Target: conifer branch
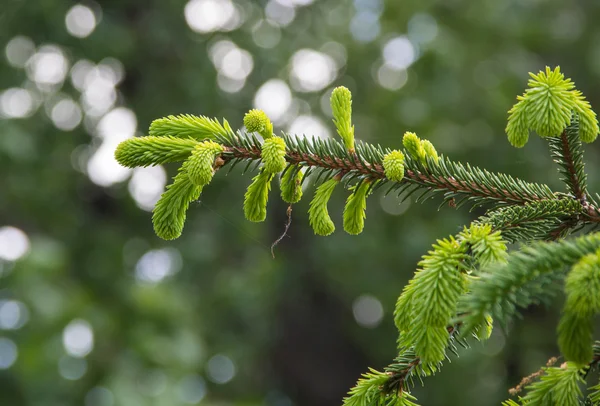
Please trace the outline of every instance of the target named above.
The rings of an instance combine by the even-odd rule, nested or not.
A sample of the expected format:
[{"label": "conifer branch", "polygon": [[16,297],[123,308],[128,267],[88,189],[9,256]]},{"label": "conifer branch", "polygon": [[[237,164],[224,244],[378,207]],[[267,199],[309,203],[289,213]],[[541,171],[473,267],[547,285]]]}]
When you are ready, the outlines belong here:
[{"label": "conifer branch", "polygon": [[[564,267],[572,265],[585,255],[589,254],[600,248],[600,234],[595,233],[570,240],[563,240],[559,242],[537,242],[523,248],[519,251],[510,255],[507,263],[498,263],[492,264],[483,271],[477,280],[473,281],[470,294],[465,297],[461,310],[466,314],[460,318],[466,325],[469,330],[482,323],[487,314],[492,314],[495,318],[505,323],[517,312],[517,308],[524,308],[534,302],[546,298],[551,294],[551,290],[544,289],[544,283],[551,283],[553,278],[562,276]],[[536,279],[539,285],[528,285]]]},{"label": "conifer branch", "polygon": [[509,242],[556,239],[554,234],[558,229],[573,227],[579,220],[582,214],[583,206],[576,200],[568,198],[553,200],[544,200],[528,203],[522,206],[510,206],[491,211],[477,220],[478,223],[491,225],[493,229],[502,232],[502,237]]},{"label": "conifer branch", "polygon": [[[234,132],[225,119],[221,122],[203,116],[181,115],[154,120],[150,128],[150,136],[125,141],[117,147],[116,158],[123,166],[134,167],[184,161],[172,183],[155,206],[153,220],[157,235],[165,239],[177,238],[183,229],[187,208],[211,181],[216,170],[228,163],[230,170],[244,161],[245,170],[261,168],[246,191],[243,212],[249,221],[265,221],[271,180],[279,175],[282,199],[288,204],[288,229],[292,207],[302,196],[302,183],[315,173],[317,187],[309,209],[309,222],[316,234],[324,236],[334,232],[335,225],[328,212],[328,201],[338,185],[350,191],[343,213],[344,230],[353,235],[363,231],[368,196],[383,186],[405,199],[420,189],[419,201],[438,195],[444,203],[456,208],[468,203],[473,207],[487,205],[488,211],[475,222],[454,237],[438,241],[419,264],[419,268],[398,299],[394,313],[394,320],[399,331],[400,355],[382,373],[372,369],[361,378],[344,401],[344,406],[417,406],[409,390],[415,377],[420,379],[436,372],[449,351],[456,353],[456,344],[467,345],[457,330],[483,340],[490,336],[494,317],[504,325],[523,307],[548,300],[561,287],[556,283],[565,278],[564,268],[573,267],[564,283],[567,300],[559,327],[559,344],[567,362],[561,368],[547,367],[540,380],[529,386],[523,404],[578,404],[582,395],[578,385],[590,367],[600,363],[597,345],[590,351],[593,333],[591,319],[600,309],[600,233],[593,233],[571,240],[560,239],[579,227],[594,223],[600,226],[600,207],[592,195],[588,194],[581,142],[592,142],[600,131],[595,113],[573,82],[556,69],[548,68],[531,77],[527,89],[510,111],[506,130],[510,144],[517,147],[525,146],[531,130],[549,141],[551,153],[569,193],[555,193],[546,185],[526,182],[520,179],[453,161],[438,154],[432,143],[408,131],[402,138],[403,150],[393,150],[355,140],[351,114],[352,100],[349,90],[340,86],[333,90],[331,100],[334,123],[341,140],[298,137],[286,134],[275,137],[272,124],[264,112],[252,109],[244,118],[245,130]],[[535,242],[508,256],[505,241],[560,240],[556,242]],[[593,388],[592,401],[600,401],[600,385]],[[510,399],[505,405],[519,405]]]},{"label": "conifer branch", "polygon": [[[444,157],[439,158],[438,164],[426,168],[419,162],[407,155],[404,162],[405,168],[404,180],[394,185],[390,190],[406,191],[410,187],[424,187],[431,193],[442,193],[445,203],[455,197],[461,199],[459,206],[468,201],[474,204],[494,203],[503,205],[510,204],[524,204],[528,202],[557,198],[546,185],[525,182],[506,174],[494,173],[479,168],[453,161]],[[386,177],[382,162],[382,156],[390,151],[377,146],[364,143],[356,143],[356,154],[348,153],[341,143],[331,139],[326,140],[314,139],[310,141],[283,134],[288,149],[285,157],[288,164],[325,169],[353,177],[359,176],[363,178],[392,182]],[[260,141],[239,133],[234,142],[225,147],[224,158],[229,161],[242,160],[261,160]]]},{"label": "conifer branch", "polygon": [[549,139],[549,143],[551,154],[555,162],[560,166],[559,170],[562,179],[568,187],[573,196],[583,204],[586,202],[587,189],[585,169],[583,159],[583,152],[580,138],[579,137],[579,124],[577,119],[573,119],[571,124],[561,133],[560,137],[553,137]]}]

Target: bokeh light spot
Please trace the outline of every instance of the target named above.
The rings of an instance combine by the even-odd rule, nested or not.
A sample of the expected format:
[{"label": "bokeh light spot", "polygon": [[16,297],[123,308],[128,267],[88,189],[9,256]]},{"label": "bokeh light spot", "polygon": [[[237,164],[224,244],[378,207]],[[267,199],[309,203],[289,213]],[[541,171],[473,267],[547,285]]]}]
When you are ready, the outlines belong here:
[{"label": "bokeh light spot", "polygon": [[383,48],[383,57],[387,65],[396,70],[402,70],[407,68],[416,60],[416,51],[414,46],[406,36],[398,36],[387,41]]},{"label": "bokeh light spot", "polygon": [[7,44],[5,48],[5,55],[7,60],[11,66],[18,68],[24,68],[26,65],[26,63],[29,59],[35,52],[35,45],[31,39],[27,37],[23,36],[16,36],[10,40]]},{"label": "bokeh light spot", "polygon": [[11,118],[23,118],[30,117],[35,111],[36,106],[34,102],[34,98],[31,91],[21,88],[10,88],[0,94],[0,116]]},{"label": "bokeh light spot", "polygon": [[182,402],[189,404],[195,404],[200,402],[205,397],[207,392],[206,385],[205,381],[200,376],[196,375],[187,375],[180,380],[176,388],[177,395]]},{"label": "bokeh light spot", "polygon": [[148,251],[139,259],[135,267],[135,276],[137,280],[144,283],[155,284],[160,282],[179,271],[182,265],[182,260],[179,251],[173,248],[162,248]]},{"label": "bokeh light spot", "polygon": [[104,387],[98,386],[88,391],[85,397],[85,406],[114,406],[114,396],[112,392],[108,389]]},{"label": "bokeh light spot", "polygon": [[90,35],[94,30],[97,24],[96,16],[90,8],[84,5],[78,4],[70,8],[65,17],[65,24],[68,32],[72,35],[79,38],[84,38]]},{"label": "bokeh light spot", "polygon": [[194,31],[200,33],[207,33],[217,31],[230,31],[236,28],[242,23],[242,19],[240,13],[233,3],[229,0],[191,0],[185,5],[184,12],[185,19],[189,27]]},{"label": "bokeh light spot", "polygon": [[381,29],[378,14],[371,11],[359,11],[352,19],[350,23],[350,31],[353,37],[357,42],[366,43],[371,42],[379,36]]},{"label": "bokeh light spot", "polygon": [[406,70],[398,70],[391,67],[387,64],[383,64],[377,69],[376,74],[376,80],[379,85],[384,88],[392,91],[396,91],[400,89],[407,83],[408,79],[408,75]]},{"label": "bokeh light spot", "polygon": [[74,381],[80,379],[84,376],[87,371],[87,362],[85,359],[70,357],[72,356],[63,356],[59,361],[58,366],[59,374],[65,379]]},{"label": "bokeh light spot", "polygon": [[303,92],[312,92],[322,90],[337,78],[337,66],[333,58],[326,54],[309,49],[301,49],[292,56],[291,63],[291,75],[290,77],[292,85],[296,90]]},{"label": "bokeh light spot", "polygon": [[87,321],[80,319],[76,319],[68,324],[63,331],[63,346],[68,354],[74,357],[81,358],[86,356],[92,351],[94,344],[94,337],[92,329],[90,325]]},{"label": "bokeh light spot", "polygon": [[29,239],[23,231],[17,228],[10,226],[5,226],[0,228],[0,258],[9,261],[15,261],[21,258],[29,251],[30,247]]},{"label": "bokeh light spot", "polygon": [[367,328],[375,328],[381,323],[384,314],[381,302],[375,297],[371,295],[360,295],[353,303],[353,312],[356,322],[361,326]]},{"label": "bokeh light spot", "polygon": [[222,354],[217,354],[210,359],[207,364],[207,372],[210,379],[212,381],[219,384],[224,384],[230,381],[234,378],[236,371],[235,365],[232,360],[228,357]]},{"label": "bokeh light spot", "polygon": [[318,117],[306,115],[301,115],[294,119],[294,120],[289,127],[288,131],[290,134],[303,135],[307,136],[309,139],[313,137],[320,138],[327,138],[331,136],[330,130],[324,124]]},{"label": "bokeh light spot", "polygon": [[71,131],[79,125],[82,119],[82,114],[81,109],[77,103],[70,99],[64,98],[54,105],[51,111],[51,118],[55,126],[59,129],[65,131]]},{"label": "bokeh light spot", "polygon": [[128,186],[129,191],[139,207],[147,211],[152,211],[156,203],[165,189],[167,178],[166,173],[163,167],[161,165],[142,168],[135,168]]},{"label": "bokeh light spot", "polygon": [[281,4],[281,2],[274,0],[270,0],[265,7],[265,13],[268,19],[273,22],[280,26],[284,27],[288,25],[295,19],[296,13],[294,7],[287,5]]},{"label": "bokeh light spot", "polygon": [[4,337],[0,337],[0,370],[7,369],[11,367],[16,361],[18,356],[18,352],[16,344],[10,339]]},{"label": "bokeh light spot", "polygon": [[15,330],[20,328],[27,323],[29,316],[28,308],[21,302],[14,300],[4,300],[0,302],[0,329],[9,330]]},{"label": "bokeh light spot", "polygon": [[425,44],[434,40],[438,34],[438,27],[436,19],[428,13],[417,13],[408,21],[408,33],[407,35],[411,42],[419,44]]},{"label": "bokeh light spot", "polygon": [[263,84],[256,93],[254,100],[254,107],[263,110],[272,121],[276,123],[282,119],[290,107],[292,102],[292,97],[291,92],[288,86],[284,81],[277,79],[271,79]]},{"label": "bokeh light spot", "polygon": [[69,68],[67,60],[63,52],[58,46],[52,45],[44,45],[28,61],[26,65],[28,78],[37,84],[40,89],[45,90],[49,90],[48,86],[61,84],[65,78]]}]

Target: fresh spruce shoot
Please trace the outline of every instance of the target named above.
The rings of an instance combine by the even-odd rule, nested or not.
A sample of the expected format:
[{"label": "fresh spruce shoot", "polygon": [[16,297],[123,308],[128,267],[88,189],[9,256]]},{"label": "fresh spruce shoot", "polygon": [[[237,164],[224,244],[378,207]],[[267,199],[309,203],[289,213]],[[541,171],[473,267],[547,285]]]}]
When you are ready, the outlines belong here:
[{"label": "fresh spruce shoot", "polygon": [[[593,319],[600,310],[600,233],[592,231],[600,224],[600,196],[587,190],[582,144],[594,141],[599,131],[596,114],[572,81],[565,78],[558,67],[532,74],[526,90],[508,114],[507,137],[512,146],[524,147],[532,131],[546,140],[567,191],[554,191],[545,186],[458,162],[438,153],[432,143],[409,131],[404,134],[401,149],[393,150],[356,140],[351,119],[351,93],[344,86],[334,89],[331,99],[334,123],[341,140],[298,137],[290,134],[275,135],[272,123],[263,111],[252,110],[245,115],[244,128],[234,132],[228,122],[192,115],[169,116],[152,122],[148,136],[123,141],[116,150],[116,160],[128,168],[184,161],[177,174],[156,205],[152,218],[156,235],[167,240],[178,238],[182,233],[189,204],[207,190],[215,172],[241,164],[259,169],[245,193],[243,208],[246,219],[255,222],[265,221],[272,180],[279,177],[280,197],[291,206],[303,197],[303,183],[313,179],[316,183],[307,218],[316,235],[327,236],[337,230],[327,205],[332,194],[348,191],[344,212],[333,215],[348,234],[360,234],[365,225],[367,199],[374,193],[393,193],[403,199],[420,190],[419,200],[439,196],[443,207],[481,206],[488,210],[457,234],[437,241],[419,263],[415,274],[398,298],[393,318],[398,329],[398,356],[382,371],[368,370],[343,400],[344,406],[417,405],[411,390],[416,382],[441,370],[443,362],[461,346],[467,347],[470,340],[487,340],[495,323],[505,327],[520,311],[532,304],[548,302],[561,289],[567,297],[557,331],[557,339],[562,355],[512,389],[505,405],[600,405],[600,385],[591,381],[590,371],[600,362],[600,342],[593,342]],[[508,252],[506,243],[521,243],[520,249]],[[583,229],[576,238],[568,236]]]}]

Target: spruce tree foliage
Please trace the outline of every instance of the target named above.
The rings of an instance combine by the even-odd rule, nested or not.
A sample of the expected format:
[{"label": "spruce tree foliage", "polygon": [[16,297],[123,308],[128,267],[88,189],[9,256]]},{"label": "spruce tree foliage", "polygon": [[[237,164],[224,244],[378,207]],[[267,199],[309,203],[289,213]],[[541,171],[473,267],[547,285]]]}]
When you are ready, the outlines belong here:
[{"label": "spruce tree foliage", "polygon": [[[365,225],[367,197],[374,193],[395,193],[403,200],[418,192],[417,201],[439,196],[443,207],[482,206],[486,212],[455,235],[438,240],[418,264],[418,269],[397,300],[394,319],[398,332],[398,355],[383,371],[371,369],[361,377],[342,402],[345,406],[418,405],[411,391],[415,382],[441,370],[444,361],[461,346],[468,347],[471,340],[487,340],[495,323],[506,328],[519,311],[533,304],[545,303],[563,290],[566,300],[556,337],[564,359],[560,366],[549,365],[526,379],[523,393],[515,389],[504,405],[563,405],[600,404],[600,385],[590,382],[589,373],[600,361],[600,343],[593,341],[592,320],[600,310],[600,233],[590,231],[574,238],[569,235],[583,228],[600,224],[599,196],[588,193],[582,145],[596,140],[599,129],[595,113],[580,91],[557,67],[532,74],[526,90],[509,112],[506,134],[513,147],[524,147],[532,131],[548,141],[551,154],[567,191],[552,191],[550,187],[464,164],[439,154],[432,143],[407,130],[402,141],[402,149],[394,150],[355,140],[351,116],[352,97],[348,89],[338,86],[330,96],[335,126],[342,140],[299,137],[289,134],[274,135],[271,120],[261,110],[251,110],[244,118],[245,128],[234,132],[227,121],[187,115],[171,116],[153,121],[148,136],[121,142],[114,155],[123,166],[132,167],[183,161],[179,171],[154,208],[153,221],[156,234],[163,239],[176,239],[182,232],[188,207],[210,183],[216,171],[242,163],[246,170],[259,169],[246,191],[243,210],[248,221],[265,221],[271,181],[278,176],[282,199],[291,205],[303,198],[303,185],[309,181],[317,185],[308,211],[309,223],[318,237],[333,234],[336,226],[326,206],[334,192],[349,191],[342,217],[344,232],[360,235]],[[522,244],[509,252],[506,243]]]}]

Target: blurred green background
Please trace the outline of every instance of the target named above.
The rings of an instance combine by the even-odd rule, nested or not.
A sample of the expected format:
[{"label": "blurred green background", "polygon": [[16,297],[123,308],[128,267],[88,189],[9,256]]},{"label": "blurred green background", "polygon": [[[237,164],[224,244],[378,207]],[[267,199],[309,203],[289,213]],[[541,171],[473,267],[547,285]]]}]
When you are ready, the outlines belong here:
[{"label": "blurred green background", "polygon": [[[416,204],[379,193],[370,197],[365,231],[356,238],[340,230],[344,193],[336,192],[329,208],[340,229],[327,239],[314,236],[306,218],[309,197],[294,207],[292,228],[272,258],[268,248],[284,229],[286,207],[272,190],[267,222],[253,225],[242,218],[243,193],[252,175],[222,171],[190,210],[182,238],[165,243],[153,234],[150,211],[177,166],[126,170],[113,160],[114,147],[123,139],[144,134],[153,118],[186,112],[227,118],[234,127],[240,127],[244,112],[253,107],[265,109],[279,130],[324,137],[335,136],[328,101],[333,86],[344,85],[352,90],[357,138],[397,148],[405,130],[431,140],[444,155],[562,189],[544,143],[535,136],[523,150],[510,149],[503,131],[507,112],[525,86],[528,72],[559,64],[597,109],[600,103],[600,5],[599,1],[519,0],[504,1],[328,0],[109,0],[94,2],[4,0],[0,9],[0,365],[0,405],[5,406],[221,405],[336,406],[366,367],[383,368],[395,355],[394,302],[432,241],[457,232],[482,211],[438,209],[439,200]],[[531,308],[506,338],[499,328],[485,346],[475,345],[414,391],[422,405],[495,405],[508,397],[507,390],[558,353],[554,334],[560,299],[552,309]],[[591,191],[598,191],[598,146],[589,146],[587,156]]]}]

